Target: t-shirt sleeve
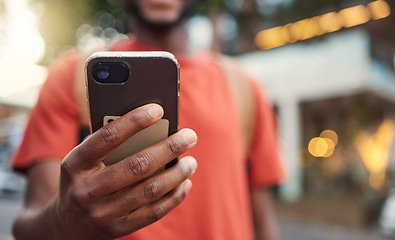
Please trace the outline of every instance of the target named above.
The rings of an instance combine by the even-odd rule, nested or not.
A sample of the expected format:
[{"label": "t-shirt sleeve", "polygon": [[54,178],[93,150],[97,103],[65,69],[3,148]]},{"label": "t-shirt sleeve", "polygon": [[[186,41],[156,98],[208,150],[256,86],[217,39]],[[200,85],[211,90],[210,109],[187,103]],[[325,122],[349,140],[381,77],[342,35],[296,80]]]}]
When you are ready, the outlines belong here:
[{"label": "t-shirt sleeve", "polygon": [[56,160],[60,161],[65,157],[70,150],[78,144],[79,128],[79,116],[78,105],[74,96],[74,80],[79,53],[75,52],[70,52],[59,58],[49,69],[48,76],[41,89],[39,97],[35,107],[31,111],[22,142],[13,159],[13,168],[20,171],[23,171],[33,164],[41,161]]},{"label": "t-shirt sleeve", "polygon": [[248,157],[249,161],[250,181],[250,185],[253,187],[268,187],[277,185],[281,183],[285,176],[279,150],[275,116],[271,105],[266,98],[262,90],[262,88],[256,81],[251,80],[254,102],[255,111],[254,130],[250,151]]}]

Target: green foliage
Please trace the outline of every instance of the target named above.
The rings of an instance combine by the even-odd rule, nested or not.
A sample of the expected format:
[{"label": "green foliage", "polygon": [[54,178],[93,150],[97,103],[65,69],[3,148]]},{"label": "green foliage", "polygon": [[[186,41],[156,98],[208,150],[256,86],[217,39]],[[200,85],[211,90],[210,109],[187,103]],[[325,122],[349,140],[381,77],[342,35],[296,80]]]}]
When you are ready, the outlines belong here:
[{"label": "green foliage", "polygon": [[208,0],[206,1],[205,1],[200,5],[198,10],[197,13],[200,14],[206,14],[212,11],[220,9],[224,9],[225,7],[225,1],[227,0]]},{"label": "green foliage", "polygon": [[40,31],[47,44],[46,56],[43,61],[44,64],[47,64],[61,52],[71,47],[75,44],[76,38],[75,32],[78,27],[86,23],[93,23],[96,13],[104,9],[110,9],[108,0],[70,0],[66,1],[62,0],[32,0],[31,4],[39,3],[43,4],[45,10],[41,18],[40,25]]},{"label": "green foliage", "polygon": [[[76,38],[75,33],[79,26],[86,23],[93,25],[97,24],[96,20],[104,13],[108,13],[117,18],[125,12],[123,5],[124,0],[30,0],[33,2],[41,2],[46,8],[41,20],[41,32],[47,44],[47,56],[44,62],[46,63],[55,57],[66,48],[69,48],[75,44]],[[365,4],[372,0],[362,0],[358,1],[346,0],[294,0],[289,4],[277,4],[271,15],[262,15],[258,10],[258,3],[254,0],[244,0],[241,9],[237,10],[233,9],[231,10],[227,9],[226,0],[205,0],[196,13],[206,15],[215,12],[230,11],[235,16],[239,23],[239,29],[243,29],[242,33],[244,38],[251,38],[260,27],[266,27],[282,25],[302,19],[319,15],[327,12],[339,10],[350,5]],[[127,29],[123,26],[116,29],[124,33]],[[126,24],[125,16],[120,20],[125,20]]]},{"label": "green foliage", "polygon": [[[61,52],[74,46],[76,41],[76,30],[82,25],[87,23],[95,26],[97,18],[104,13],[108,13],[115,17],[117,17],[125,13],[124,6],[124,0],[50,0],[31,0],[33,4],[36,3],[41,3],[45,6],[45,10],[41,20],[40,31],[47,44],[46,56],[42,63],[47,64],[53,60]],[[224,6],[224,0],[210,0],[201,5],[198,11],[200,14],[204,14],[213,10],[225,7]],[[125,28],[116,30],[126,32]]]},{"label": "green foliage", "polygon": [[307,18],[309,18],[327,13],[333,11],[338,11],[342,9],[360,4],[366,5],[374,0],[293,0],[290,5],[279,5],[274,14],[270,16],[270,21],[272,21],[278,25],[283,25],[292,22]]}]

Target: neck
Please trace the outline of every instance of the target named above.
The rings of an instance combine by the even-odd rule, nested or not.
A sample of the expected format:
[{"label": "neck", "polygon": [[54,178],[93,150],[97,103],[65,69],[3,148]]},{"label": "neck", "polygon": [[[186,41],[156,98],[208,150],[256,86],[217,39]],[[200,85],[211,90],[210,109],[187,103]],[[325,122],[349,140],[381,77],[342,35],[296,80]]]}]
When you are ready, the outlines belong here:
[{"label": "neck", "polygon": [[184,55],[190,55],[188,44],[187,32],[185,23],[183,23],[178,26],[174,28],[167,31],[156,31],[148,28],[137,23],[134,27],[134,33],[137,39],[142,42],[157,49],[171,52],[175,54]]}]

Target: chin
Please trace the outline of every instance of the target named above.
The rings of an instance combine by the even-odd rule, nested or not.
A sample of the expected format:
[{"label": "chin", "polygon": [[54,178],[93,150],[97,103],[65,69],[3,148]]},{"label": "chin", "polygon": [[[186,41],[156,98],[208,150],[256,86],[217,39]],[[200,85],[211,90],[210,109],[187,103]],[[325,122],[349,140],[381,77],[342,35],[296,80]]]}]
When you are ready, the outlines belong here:
[{"label": "chin", "polygon": [[138,23],[156,31],[161,30],[163,31],[170,30],[179,26],[190,16],[194,13],[197,7],[198,2],[193,1],[179,9],[168,9],[164,8],[160,9],[144,9],[138,4],[133,1],[128,1],[127,4],[128,12],[135,18]]},{"label": "chin", "polygon": [[152,11],[148,13],[141,13],[143,18],[147,21],[152,23],[163,24],[172,24],[176,22],[180,19],[180,12],[176,12],[160,11]]}]

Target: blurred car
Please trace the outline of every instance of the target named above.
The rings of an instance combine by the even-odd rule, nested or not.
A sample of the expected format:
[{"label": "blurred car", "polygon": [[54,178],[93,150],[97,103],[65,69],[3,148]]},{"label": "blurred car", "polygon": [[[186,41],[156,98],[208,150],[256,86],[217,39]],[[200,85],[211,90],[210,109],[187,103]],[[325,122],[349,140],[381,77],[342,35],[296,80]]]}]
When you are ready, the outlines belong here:
[{"label": "blurred car", "polygon": [[390,191],[390,192],[388,196],[383,205],[379,219],[379,224],[380,228],[383,233],[384,234],[388,236],[395,237],[395,188]]}]

